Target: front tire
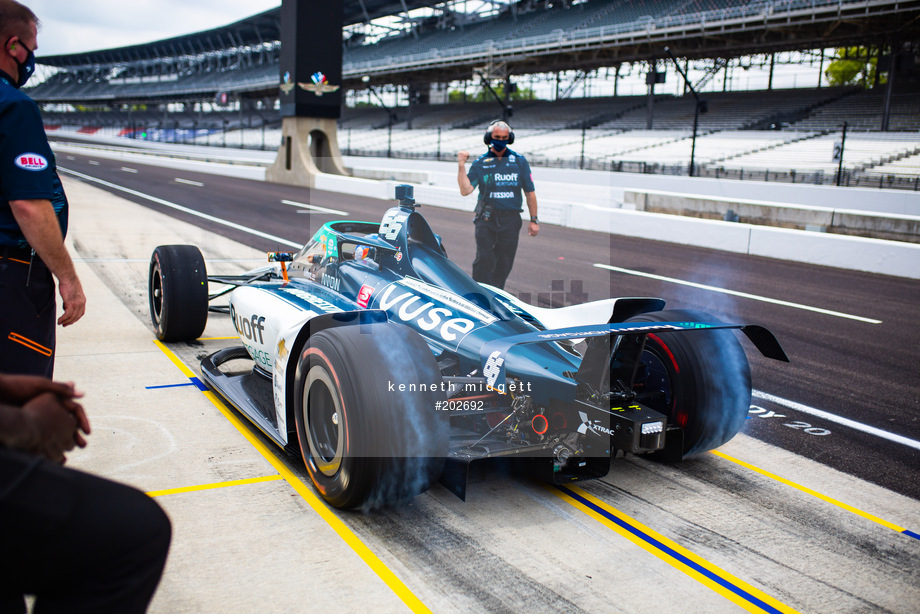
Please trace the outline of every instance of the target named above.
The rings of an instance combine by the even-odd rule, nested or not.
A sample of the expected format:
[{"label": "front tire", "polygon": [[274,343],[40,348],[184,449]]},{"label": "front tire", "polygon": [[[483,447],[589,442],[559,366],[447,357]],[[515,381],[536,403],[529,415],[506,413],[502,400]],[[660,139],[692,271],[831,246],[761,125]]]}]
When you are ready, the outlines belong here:
[{"label": "front tire", "polygon": [[206,266],[202,255],[197,247],[189,245],[166,245],[157,247],[152,254],[149,270],[148,285],[149,310],[157,338],[163,341],[176,341],[193,340],[201,336],[206,326],[208,313],[208,284]]},{"label": "front tire", "polygon": [[441,474],[447,453],[449,422],[437,412],[438,402],[445,400],[446,394],[440,390],[441,375],[431,351],[419,335],[404,325],[390,322],[336,327],[313,334],[302,351],[296,375],[295,418],[299,443],[308,474],[324,500],[334,507],[373,509],[386,505],[403,503],[428,489]]},{"label": "front tire", "polygon": [[[741,429],[750,409],[751,395],[750,368],[742,347],[731,330],[722,329],[671,333],[649,334],[643,351],[636,389],[643,394],[651,394],[647,402],[648,406],[668,416],[669,425],[678,425],[683,431],[683,457],[691,456],[717,448],[733,438]],[[703,312],[688,310],[670,310],[642,314],[627,321],[634,322],[717,322],[716,318]]]}]

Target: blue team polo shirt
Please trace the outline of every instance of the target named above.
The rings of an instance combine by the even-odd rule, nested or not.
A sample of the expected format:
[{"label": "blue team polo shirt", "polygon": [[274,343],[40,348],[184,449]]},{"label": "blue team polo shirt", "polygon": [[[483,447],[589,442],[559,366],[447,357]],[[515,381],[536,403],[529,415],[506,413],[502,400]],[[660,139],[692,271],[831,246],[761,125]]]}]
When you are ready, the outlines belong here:
[{"label": "blue team polo shirt", "polygon": [[66,235],[68,212],[68,205],[61,182],[56,171],[55,159],[48,142],[38,107],[34,101],[12,85],[13,79],[0,70],[0,246],[29,247],[12,213],[9,201],[42,199],[51,201],[60,225],[62,233]]},{"label": "blue team polo shirt", "polygon": [[522,211],[522,192],[535,192],[530,165],[523,156],[507,148],[504,155],[498,158],[490,151],[473,161],[467,176],[474,187],[479,186],[480,197],[485,199],[486,204],[490,204],[496,209]]}]

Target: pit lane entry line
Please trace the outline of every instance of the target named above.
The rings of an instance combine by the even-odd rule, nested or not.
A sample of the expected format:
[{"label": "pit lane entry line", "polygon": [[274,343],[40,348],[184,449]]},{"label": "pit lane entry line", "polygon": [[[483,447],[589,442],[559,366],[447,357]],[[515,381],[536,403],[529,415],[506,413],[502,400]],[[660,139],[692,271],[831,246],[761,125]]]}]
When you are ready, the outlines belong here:
[{"label": "pit lane entry line", "polygon": [[298,249],[303,248],[301,244],[266,233],[194,210],[175,203],[109,182],[69,169],[58,166],[58,169],[76,177],[156,203],[199,218],[265,239]]},{"label": "pit lane entry line", "polygon": [[599,263],[594,263],[594,267],[601,268],[616,272],[672,283],[749,299],[824,314],[872,324],[881,324],[883,321],[864,317],[791,302],[771,298],[688,281]]},{"label": "pit lane entry line", "polygon": [[795,610],[714,565],[581,489],[574,486],[558,486],[549,490],[555,495],[662,560],[725,597],[748,612],[795,613]]},{"label": "pit lane entry line", "polygon": [[[342,520],[317,497],[309,487],[305,484],[268,449],[233,412],[226,407],[216,394],[202,386],[204,395],[273,467],[283,478],[340,537],[403,602],[413,612],[431,614],[431,610],[374,554]],[[175,366],[186,376],[194,381],[198,380],[194,373],[168,348],[160,340],[154,339],[154,343]]]},{"label": "pit lane entry line", "polygon": [[146,493],[149,497],[154,497],[177,494],[202,491],[227,487],[244,485],[282,480],[282,476],[277,474],[268,476],[235,480],[201,485],[174,488],[155,491],[150,491]]},{"label": "pit lane entry line", "polygon": [[712,450],[711,454],[726,460],[790,487],[812,496],[892,530],[920,540],[920,534],[914,532],[847,504],[787,479],[717,450]]}]

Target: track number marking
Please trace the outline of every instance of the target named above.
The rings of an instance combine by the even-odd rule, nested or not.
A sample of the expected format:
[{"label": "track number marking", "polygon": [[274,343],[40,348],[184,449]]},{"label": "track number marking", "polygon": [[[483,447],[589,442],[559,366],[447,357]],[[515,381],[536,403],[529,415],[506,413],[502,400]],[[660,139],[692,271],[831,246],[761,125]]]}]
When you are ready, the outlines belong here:
[{"label": "track number marking", "polygon": [[810,435],[823,436],[831,434],[831,431],[823,428],[815,427],[808,423],[799,421],[788,423],[783,423],[784,426],[795,429],[800,429],[804,432],[810,434]]},{"label": "track number marking", "polygon": [[784,418],[788,416],[776,413],[757,406],[751,406],[748,413],[758,415],[759,418]]},{"label": "track number marking", "polygon": [[[782,425],[795,430],[800,430],[805,433],[814,436],[822,436],[831,435],[831,430],[814,426],[809,423],[801,421],[783,422]],[[761,418],[786,418],[787,416],[782,414],[778,414],[774,412],[761,407],[752,405],[749,410],[749,414]]]}]

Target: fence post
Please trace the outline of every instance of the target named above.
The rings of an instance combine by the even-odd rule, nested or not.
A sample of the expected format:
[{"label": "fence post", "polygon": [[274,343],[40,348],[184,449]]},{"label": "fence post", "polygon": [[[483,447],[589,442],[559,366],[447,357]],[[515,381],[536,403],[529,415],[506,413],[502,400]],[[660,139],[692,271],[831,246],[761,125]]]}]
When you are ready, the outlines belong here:
[{"label": "fence post", "polygon": [[839,156],[837,177],[836,184],[839,187],[841,184],[843,169],[843,162],[844,156],[845,142],[847,127],[847,123],[848,122],[844,121],[842,131],[840,145],[840,151]]}]

